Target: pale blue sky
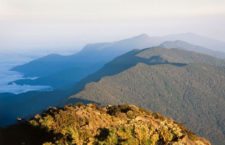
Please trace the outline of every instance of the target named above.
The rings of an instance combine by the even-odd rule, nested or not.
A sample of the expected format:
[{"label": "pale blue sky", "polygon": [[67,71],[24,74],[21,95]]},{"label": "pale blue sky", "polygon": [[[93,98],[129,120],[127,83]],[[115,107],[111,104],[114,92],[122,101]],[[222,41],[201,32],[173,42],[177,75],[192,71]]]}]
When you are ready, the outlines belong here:
[{"label": "pale blue sky", "polygon": [[119,39],[142,33],[147,33],[150,35],[163,35],[171,33],[178,33],[191,32],[207,36],[225,41],[225,0],[0,0],[0,50],[18,49],[47,48],[54,48],[71,47],[89,42],[102,41],[110,41]]},{"label": "pale blue sky", "polygon": [[36,17],[42,18],[46,17],[57,18],[72,17],[78,19],[112,19],[127,18],[134,19],[138,17],[171,16],[180,16],[187,15],[191,16],[195,15],[216,14],[225,14],[225,0],[0,0],[0,10],[1,18],[8,16],[8,18],[17,19],[23,18],[26,19],[31,17],[38,18]]}]

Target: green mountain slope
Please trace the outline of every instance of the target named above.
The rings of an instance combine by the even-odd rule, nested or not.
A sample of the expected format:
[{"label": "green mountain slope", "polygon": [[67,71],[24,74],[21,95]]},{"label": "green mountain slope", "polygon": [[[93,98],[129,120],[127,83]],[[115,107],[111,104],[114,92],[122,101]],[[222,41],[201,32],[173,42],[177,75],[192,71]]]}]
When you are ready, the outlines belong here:
[{"label": "green mountain slope", "polygon": [[[172,117],[185,124],[191,129],[199,134],[209,138],[215,144],[224,144],[225,130],[225,114],[224,110],[225,102],[225,73],[223,60],[218,59],[205,55],[188,51],[173,49],[150,48],[144,50],[131,52],[117,58],[103,67],[99,72],[90,76],[89,81],[84,80],[83,89],[70,98],[71,102],[73,98],[80,98],[98,102],[104,104],[109,104],[132,103],[154,111],[158,111]],[[91,83],[86,82],[96,81]]]},{"label": "green mountain slope", "polygon": [[24,122],[14,126],[0,130],[0,143],[7,145],[14,145],[27,144],[38,145],[42,144],[47,145],[67,145],[71,144],[82,145],[130,145],[162,145],[167,144],[176,145],[180,144],[193,145],[191,144],[200,145],[210,145],[210,142],[205,139],[198,136],[188,130],[182,125],[169,118],[163,116],[157,113],[153,113],[137,107],[133,105],[124,105],[100,107],[92,104],[67,106],[60,109],[52,108],[40,115],[37,115],[32,119],[27,122]]}]

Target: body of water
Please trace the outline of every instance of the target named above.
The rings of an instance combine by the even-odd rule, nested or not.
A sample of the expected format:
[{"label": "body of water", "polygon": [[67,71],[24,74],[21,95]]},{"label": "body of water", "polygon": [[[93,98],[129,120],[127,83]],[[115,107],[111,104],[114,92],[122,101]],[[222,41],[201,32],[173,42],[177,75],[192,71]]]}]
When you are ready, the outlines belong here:
[{"label": "body of water", "polygon": [[0,93],[10,93],[17,94],[29,91],[36,90],[43,90],[43,91],[51,89],[51,87],[49,86],[38,86],[22,85],[18,85],[14,83],[10,84],[9,83],[23,78],[23,75],[19,73],[14,71],[10,71],[10,69],[18,65],[20,65],[30,61],[30,60],[34,59],[34,58],[27,56],[18,55],[14,54],[0,54]]}]

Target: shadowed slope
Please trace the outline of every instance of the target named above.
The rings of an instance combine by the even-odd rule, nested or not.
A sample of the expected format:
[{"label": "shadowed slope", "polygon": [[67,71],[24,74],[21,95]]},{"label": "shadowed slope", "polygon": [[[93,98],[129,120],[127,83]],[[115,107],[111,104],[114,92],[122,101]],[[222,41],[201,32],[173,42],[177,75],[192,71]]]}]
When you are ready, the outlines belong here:
[{"label": "shadowed slope", "polygon": [[1,129],[0,127],[0,144],[3,145],[40,145],[44,142],[48,142],[53,140],[53,135],[42,128],[38,128],[26,123],[19,123],[21,124],[14,125],[7,128]]},{"label": "shadowed slope", "polygon": [[218,59],[215,58],[211,56],[184,50],[180,49],[172,49],[156,47],[151,47],[153,48],[149,48],[141,50],[134,50],[127,53],[116,58],[102,67],[101,69],[85,78],[75,85],[74,90],[75,93],[78,92],[84,88],[86,84],[90,82],[94,82],[100,80],[102,77],[115,75],[128,69],[134,66],[139,63],[143,63],[151,65],[164,64],[170,64],[178,66],[183,66],[190,63],[198,63],[209,64],[217,66],[223,66],[225,65],[225,61]]},{"label": "shadowed slope", "polygon": [[93,73],[99,69],[106,63],[110,61],[116,57],[131,50],[136,49],[140,49],[148,47],[153,45],[151,39],[146,35],[141,35],[127,39],[109,43],[102,43],[90,44],[86,46],[79,52],[75,54],[69,56],[53,55],[49,55],[30,62],[26,64],[14,68],[11,70],[17,71],[21,73],[26,77],[39,77],[36,79],[23,79],[13,82],[22,85],[26,84],[31,85],[49,85],[55,88],[64,88],[71,85],[76,83],[87,76]]}]

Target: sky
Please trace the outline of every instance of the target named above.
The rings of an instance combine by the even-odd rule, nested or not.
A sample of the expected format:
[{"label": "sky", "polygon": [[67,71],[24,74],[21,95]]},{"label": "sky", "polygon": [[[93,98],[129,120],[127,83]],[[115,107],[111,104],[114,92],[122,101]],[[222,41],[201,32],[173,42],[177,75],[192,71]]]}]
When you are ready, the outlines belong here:
[{"label": "sky", "polygon": [[17,50],[21,51],[32,50],[55,50],[57,51],[66,49],[68,50],[77,49],[88,43],[92,43],[101,41],[112,41],[145,33],[151,36],[158,36],[170,34],[191,32],[206,36],[220,40],[225,41],[225,0],[0,0],[0,51],[13,51]]}]

